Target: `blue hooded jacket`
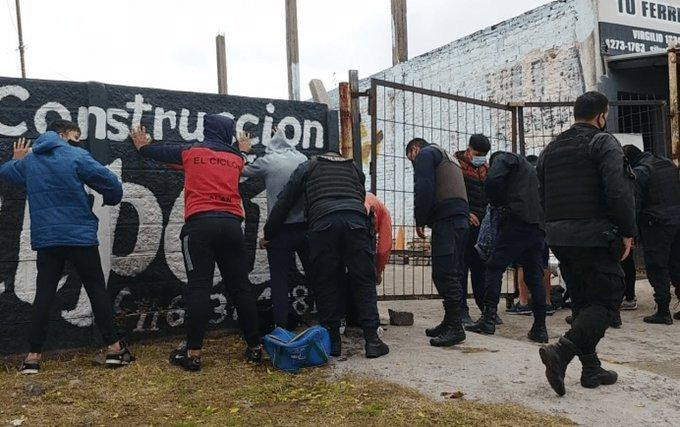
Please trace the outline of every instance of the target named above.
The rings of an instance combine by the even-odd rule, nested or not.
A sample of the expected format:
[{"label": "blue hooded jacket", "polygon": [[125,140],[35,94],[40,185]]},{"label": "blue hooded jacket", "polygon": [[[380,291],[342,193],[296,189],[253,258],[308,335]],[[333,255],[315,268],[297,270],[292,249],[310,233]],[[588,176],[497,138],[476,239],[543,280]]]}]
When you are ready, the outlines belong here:
[{"label": "blue hooded jacket", "polygon": [[102,195],[104,204],[112,206],[121,202],[123,192],[121,183],[112,172],[92,158],[86,150],[71,146],[54,132],[46,132],[34,142],[32,152],[20,160],[11,160],[0,166],[0,180],[12,184],[26,188],[29,205],[31,225],[31,245],[34,250],[63,246],[98,246],[97,232],[98,228],[98,220],[92,211],[90,199],[84,188],[84,184]]}]

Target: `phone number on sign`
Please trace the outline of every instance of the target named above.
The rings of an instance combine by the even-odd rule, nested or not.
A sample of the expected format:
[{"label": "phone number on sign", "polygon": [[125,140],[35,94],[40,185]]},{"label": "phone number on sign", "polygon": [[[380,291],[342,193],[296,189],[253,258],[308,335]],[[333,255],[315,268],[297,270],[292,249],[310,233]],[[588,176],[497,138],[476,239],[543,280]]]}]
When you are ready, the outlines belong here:
[{"label": "phone number on sign", "polygon": [[643,43],[630,42],[626,42],[622,40],[610,39],[606,39],[605,43],[609,51],[610,50],[637,53],[647,52],[647,46]]}]

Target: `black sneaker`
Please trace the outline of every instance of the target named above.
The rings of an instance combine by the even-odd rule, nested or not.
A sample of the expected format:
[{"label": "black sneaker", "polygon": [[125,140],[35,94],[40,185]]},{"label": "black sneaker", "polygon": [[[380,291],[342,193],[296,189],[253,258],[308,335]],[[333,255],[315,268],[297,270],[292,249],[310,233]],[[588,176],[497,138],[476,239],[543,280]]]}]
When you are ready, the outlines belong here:
[{"label": "black sneaker", "polygon": [[131,353],[127,347],[124,343],[120,352],[106,353],[106,358],[105,362],[107,367],[112,368],[116,368],[126,366],[135,361],[136,359]]},{"label": "black sneaker", "polygon": [[193,357],[188,355],[188,351],[186,347],[181,348],[173,350],[170,355],[169,360],[171,364],[182,367],[184,369],[191,372],[196,372],[201,370],[201,357]]},{"label": "black sneaker", "polygon": [[37,361],[24,361],[21,366],[19,370],[21,374],[31,375],[38,374],[40,369],[40,363]]},{"label": "black sneaker", "polygon": [[262,362],[262,347],[263,346],[259,345],[254,347],[248,347],[245,354],[246,360],[249,364],[260,365]]}]

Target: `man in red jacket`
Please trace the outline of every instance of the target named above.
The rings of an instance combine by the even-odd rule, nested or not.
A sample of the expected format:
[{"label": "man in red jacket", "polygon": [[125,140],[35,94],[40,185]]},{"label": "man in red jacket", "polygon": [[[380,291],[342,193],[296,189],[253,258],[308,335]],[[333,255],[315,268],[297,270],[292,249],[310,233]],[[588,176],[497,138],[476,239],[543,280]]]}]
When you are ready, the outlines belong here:
[{"label": "man in red jacket", "polygon": [[204,121],[204,142],[194,144],[151,144],[151,139],[144,129],[134,129],[131,136],[140,155],[165,163],[179,165],[184,169],[185,224],[180,235],[188,282],[184,297],[186,308],[187,342],[186,346],[171,353],[170,362],[190,371],[198,371],[201,367],[201,352],[204,336],[212,310],[210,296],[213,285],[214,269],[217,262],[223,281],[233,287],[237,312],[248,346],[246,357],[250,363],[261,363],[261,354],[256,297],[248,280],[248,275],[243,232],[241,226],[244,215],[242,200],[238,188],[240,175],[244,166],[244,159],[239,150],[233,147],[234,123],[232,119],[218,115],[206,115]]}]

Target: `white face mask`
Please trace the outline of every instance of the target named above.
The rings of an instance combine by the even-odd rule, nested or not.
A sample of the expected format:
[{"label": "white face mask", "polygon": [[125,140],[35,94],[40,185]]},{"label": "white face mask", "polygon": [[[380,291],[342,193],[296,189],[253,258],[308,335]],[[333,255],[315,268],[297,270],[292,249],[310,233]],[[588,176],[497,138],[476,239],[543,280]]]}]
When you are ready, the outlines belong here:
[{"label": "white face mask", "polygon": [[471,163],[473,166],[478,168],[482,166],[486,163],[486,156],[474,156],[472,159]]}]

